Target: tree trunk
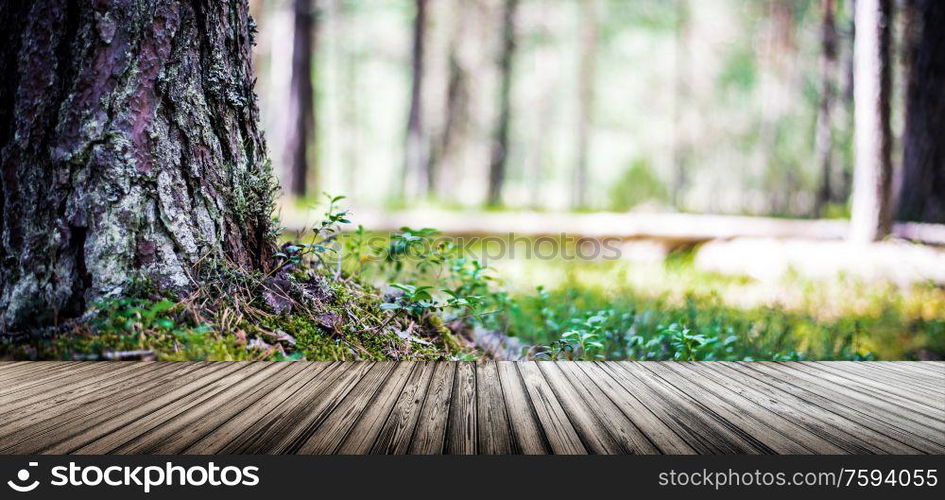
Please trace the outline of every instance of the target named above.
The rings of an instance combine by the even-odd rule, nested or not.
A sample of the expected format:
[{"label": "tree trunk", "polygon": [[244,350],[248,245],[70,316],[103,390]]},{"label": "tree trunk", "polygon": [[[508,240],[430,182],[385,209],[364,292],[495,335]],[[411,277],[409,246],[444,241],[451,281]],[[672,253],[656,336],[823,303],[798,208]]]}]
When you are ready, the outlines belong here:
[{"label": "tree trunk", "polygon": [[590,145],[590,133],[594,102],[594,86],[596,75],[596,56],[598,41],[597,14],[597,0],[581,0],[580,4],[581,12],[581,43],[578,82],[577,152],[572,199],[572,207],[577,208],[584,208],[587,204],[588,178],[588,161]]},{"label": "tree trunk", "polygon": [[502,44],[499,60],[500,79],[499,106],[499,114],[493,140],[488,184],[487,203],[492,206],[501,204],[503,184],[506,176],[510,129],[511,107],[512,68],[516,42],[516,16],[518,5],[518,0],[505,0],[503,5]]},{"label": "tree trunk", "polygon": [[120,294],[132,278],[143,277],[163,289],[186,293],[199,283],[198,263],[226,262],[243,269],[266,269],[272,254],[272,182],[252,87],[251,47],[255,30],[245,2],[180,2],[115,0],[90,3],[39,0],[0,3],[0,57],[4,78],[0,86],[0,295],[0,334],[40,326],[80,314],[92,300]]},{"label": "tree trunk", "polygon": [[[847,21],[845,25],[838,24],[838,52],[843,54],[839,69],[840,76],[833,111],[836,115],[835,122],[838,126],[834,131],[834,142],[851,143],[850,150],[852,151],[853,133],[855,128],[854,83],[855,40],[856,36],[855,11],[856,0],[847,0],[841,4],[839,1],[836,6],[844,5],[843,10]],[[847,204],[851,198],[855,158],[851,155],[846,154],[847,148],[836,148],[834,159],[838,161],[831,166],[833,174],[830,184],[830,203]]]},{"label": "tree trunk", "polygon": [[942,30],[945,25],[945,3],[939,0],[917,0],[915,4],[918,35],[911,50],[907,87],[905,129],[903,141],[903,180],[900,196],[898,217],[903,220],[945,223],[945,94],[945,34]]},{"label": "tree trunk", "polygon": [[692,153],[692,137],[690,85],[691,74],[689,58],[690,36],[690,6],[688,0],[676,0],[675,10],[676,16],[676,26],[674,35],[675,71],[674,85],[673,122],[674,131],[673,144],[673,169],[671,183],[671,200],[673,207],[679,210],[683,208],[683,201],[684,193],[688,185],[688,171]]},{"label": "tree trunk", "polygon": [[878,241],[890,233],[891,222],[890,196],[892,180],[890,114],[891,69],[890,58],[892,15],[892,0],[857,0],[855,14],[857,29],[855,44],[855,149],[856,161],[852,207],[850,240],[860,242]]},{"label": "tree trunk", "polygon": [[292,69],[286,114],[288,119],[283,166],[282,187],[287,194],[301,197],[307,194],[307,180],[314,158],[315,132],[314,95],[312,77],[315,32],[317,19],[312,0],[293,0],[293,15],[294,19],[293,36]]},{"label": "tree trunk", "polygon": [[815,133],[815,142],[816,156],[821,172],[821,184],[817,195],[814,212],[818,216],[823,216],[827,205],[833,198],[833,156],[834,152],[833,143],[833,112],[835,89],[835,81],[837,70],[837,32],[835,20],[836,5],[834,0],[822,0],[821,67],[821,93]]},{"label": "tree trunk", "polygon": [[416,11],[414,21],[412,53],[412,80],[409,112],[407,129],[405,163],[402,194],[408,196],[426,193],[429,175],[427,169],[429,165],[428,158],[429,151],[423,123],[423,100],[425,45],[427,9],[427,0],[415,0]]},{"label": "tree trunk", "polygon": [[359,98],[361,94],[361,78],[360,69],[362,53],[361,40],[356,28],[357,18],[357,10],[346,0],[334,0],[334,14],[338,19],[333,35],[341,40],[342,66],[342,79],[345,90],[343,98],[342,127],[344,140],[342,149],[344,166],[345,194],[350,198],[356,199],[360,196],[362,138],[361,131],[361,106]]},{"label": "tree trunk", "polygon": [[469,103],[470,99],[468,72],[465,62],[461,56],[465,35],[465,26],[471,13],[465,0],[459,0],[456,4],[448,51],[448,71],[445,108],[445,119],[441,134],[436,143],[431,149],[428,171],[428,194],[436,194],[438,190],[444,170],[451,165],[455,166],[460,148],[466,135],[466,131],[470,117]]}]

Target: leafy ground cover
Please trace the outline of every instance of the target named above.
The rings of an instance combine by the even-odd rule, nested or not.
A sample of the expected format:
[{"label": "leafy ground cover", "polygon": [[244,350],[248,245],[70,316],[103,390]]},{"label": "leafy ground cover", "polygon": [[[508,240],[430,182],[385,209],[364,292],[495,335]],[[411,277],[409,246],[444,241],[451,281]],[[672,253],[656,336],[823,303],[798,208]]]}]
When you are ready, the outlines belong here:
[{"label": "leafy ground cover", "polygon": [[838,277],[831,281],[807,281],[792,275],[774,283],[697,271],[688,252],[675,253],[663,263],[638,264],[625,260],[585,260],[569,258],[501,258],[482,263],[483,247],[441,237],[435,230],[406,228],[389,235],[372,234],[361,228],[343,234],[340,229],[350,218],[337,197],[329,199],[324,218],[305,234],[287,235],[276,256],[280,265],[268,275],[238,273],[219,263],[207,263],[202,272],[216,273],[211,285],[182,298],[157,291],[146,283],[133,283],[123,296],[97,302],[84,317],[45,331],[32,332],[30,340],[0,347],[4,357],[35,359],[118,359],[143,357],[167,360],[306,359],[310,360],[473,359],[490,355],[475,347],[478,331],[516,339],[523,357],[534,359],[745,360],[859,359],[940,359],[945,357],[945,291],[933,285],[917,285],[907,289]]}]

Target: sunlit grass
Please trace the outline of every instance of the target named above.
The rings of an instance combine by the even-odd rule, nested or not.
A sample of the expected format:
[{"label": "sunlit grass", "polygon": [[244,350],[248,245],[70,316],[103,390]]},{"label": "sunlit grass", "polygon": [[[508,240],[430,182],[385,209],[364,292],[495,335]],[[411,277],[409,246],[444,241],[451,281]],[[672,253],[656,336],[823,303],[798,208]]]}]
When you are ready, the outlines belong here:
[{"label": "sunlit grass", "polygon": [[[504,260],[491,263],[512,293],[524,306],[513,315],[513,333],[534,342],[549,342],[554,333],[533,325],[536,306],[527,306],[536,286],[542,286],[552,293],[551,307],[562,316],[576,316],[598,310],[648,315],[652,321],[649,330],[654,333],[674,322],[684,324],[698,333],[729,329],[744,342],[758,347],[744,346],[744,352],[764,356],[763,347],[773,347],[780,351],[795,350],[813,358],[831,358],[846,355],[874,356],[881,359],[911,359],[930,356],[939,357],[945,352],[945,289],[925,284],[904,288],[884,283],[870,283],[842,277],[829,280],[808,280],[789,275],[776,282],[763,282],[744,277],[725,276],[695,269],[687,255],[671,257],[666,263],[639,264],[623,261]],[[641,328],[641,322],[631,323],[630,327]]]},{"label": "sunlit grass", "polygon": [[[532,345],[553,346],[572,330],[583,332],[581,324],[591,317],[602,316],[595,334],[604,346],[592,356],[582,353],[581,359],[678,359],[677,346],[682,330],[705,345],[693,355],[700,359],[940,359],[945,356],[945,289],[925,283],[902,287],[887,283],[869,282],[842,275],[829,279],[808,279],[790,273],[777,281],[762,281],[743,276],[723,275],[695,268],[692,251],[674,252],[664,260],[638,262],[622,259],[587,260],[557,257],[542,259],[518,249],[512,258],[479,243],[466,247],[467,255],[484,261],[494,272],[488,287],[496,293],[509,295],[501,299],[502,309],[477,325],[515,336]],[[444,272],[418,273],[410,263],[393,276],[377,258],[356,264],[346,260],[345,271],[382,286],[394,282],[430,284],[434,291],[445,287]]]}]

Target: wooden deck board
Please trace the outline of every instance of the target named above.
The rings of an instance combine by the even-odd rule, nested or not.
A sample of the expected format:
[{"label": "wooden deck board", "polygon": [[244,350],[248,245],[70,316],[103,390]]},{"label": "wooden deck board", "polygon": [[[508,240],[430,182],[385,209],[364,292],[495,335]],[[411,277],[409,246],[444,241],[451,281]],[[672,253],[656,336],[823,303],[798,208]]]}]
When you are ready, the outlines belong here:
[{"label": "wooden deck board", "polygon": [[[253,405],[269,391],[274,391],[298,371],[293,366],[285,366],[270,370],[260,370],[248,376],[244,373],[242,378],[236,383],[193,407],[183,414],[135,437],[112,451],[121,454],[177,454],[247,408]],[[91,449],[87,444],[86,449]]]},{"label": "wooden deck board", "polygon": [[436,368],[436,364],[428,363],[420,363],[413,371],[408,379],[403,391],[399,395],[389,416],[377,436],[371,448],[371,454],[405,454],[409,447],[429,387]]},{"label": "wooden deck board", "polygon": [[804,380],[790,377],[759,364],[742,364],[728,363],[727,368],[750,374],[768,385],[772,385],[796,396],[813,407],[818,406],[843,417],[848,422],[842,426],[861,433],[863,429],[871,429],[888,439],[879,441],[889,445],[896,441],[909,445],[912,449],[921,450],[928,453],[945,453],[945,448],[922,435],[909,430],[910,425],[902,426],[898,418],[878,413],[872,405],[853,400],[842,398],[842,391],[835,391],[831,394],[824,395]]},{"label": "wooden deck board", "polygon": [[893,391],[876,391],[871,388],[861,386],[847,379],[830,375],[823,372],[815,372],[807,368],[793,364],[763,362],[760,364],[772,367],[776,371],[804,381],[808,390],[819,393],[835,400],[842,400],[858,407],[866,408],[889,419],[901,427],[915,433],[922,433],[932,429],[937,430],[938,439],[945,441],[944,415],[938,414],[922,405],[912,403],[892,393]]},{"label": "wooden deck board", "polygon": [[286,437],[280,440],[278,446],[251,450],[254,453],[306,453],[310,454],[329,453],[337,447],[382,385],[391,372],[392,366],[375,363],[338,363],[335,371],[339,374],[332,383],[325,384],[323,388],[308,405],[294,405],[293,416],[289,421],[297,420]]},{"label": "wooden deck board", "polygon": [[701,393],[697,391],[685,392],[667,383],[653,374],[641,364],[620,362],[610,362],[602,364],[616,377],[621,371],[626,378],[621,380],[628,391],[638,391],[643,394],[651,408],[657,408],[662,417],[675,423],[679,432],[685,433],[690,443],[701,448],[701,452],[716,454],[754,454],[775,452],[756,437],[729,423],[725,418],[701,403]]},{"label": "wooden deck board", "polygon": [[[367,411],[369,415],[377,411],[372,411],[371,406],[379,394],[400,390],[410,366],[396,363],[372,363],[369,369],[359,377],[335,384],[335,390],[321,396],[315,413],[319,416],[305,425],[300,439],[290,446],[273,450],[279,453],[323,454],[333,454]],[[356,368],[341,362],[339,370],[351,374]]]},{"label": "wooden deck board", "polygon": [[[367,454],[372,448],[401,395],[408,391],[413,392],[414,388],[406,389],[413,373],[418,369],[417,363],[411,362],[398,363],[372,401],[365,407],[356,423],[346,434],[338,449],[338,453],[352,455]],[[325,448],[322,452],[329,453],[333,451]]]},{"label": "wooden deck board", "polygon": [[436,363],[430,384],[409,446],[408,453],[413,454],[442,454],[444,447],[454,378],[456,371],[456,363]]},{"label": "wooden deck board", "polygon": [[242,413],[193,445],[188,451],[196,453],[242,454],[247,453],[273,453],[282,443],[296,439],[303,431],[302,426],[319,418],[321,408],[318,404],[320,396],[332,388],[350,387],[371,364],[357,363],[354,370],[341,370],[341,363],[321,364],[323,363],[307,364],[300,377],[302,386],[292,386],[274,393],[268,402]]},{"label": "wooden deck board", "polygon": [[[206,385],[236,370],[239,366],[234,364],[218,365],[197,364],[188,366],[184,365],[166,374],[152,378],[144,378],[122,390],[88,404],[79,405],[72,410],[62,413],[16,433],[8,442],[15,442],[14,453],[34,452],[55,453],[68,453],[98,436],[107,434],[121,428],[128,422],[145,417],[154,418],[153,411],[167,404],[185,404],[181,398]],[[5,446],[0,452],[6,452]]]},{"label": "wooden deck board", "polygon": [[610,423],[601,421],[587,403],[578,393],[568,378],[561,370],[556,363],[537,363],[545,377],[568,418],[574,427],[588,451],[593,454],[615,454],[626,453],[630,450],[622,446],[613,436],[609,430]]},{"label": "wooden deck board", "polygon": [[536,415],[542,427],[552,453],[559,454],[581,454],[588,453],[586,449],[566,412],[562,407],[556,396],[541,372],[537,364],[531,363],[521,363],[517,365]]},{"label": "wooden deck board", "polygon": [[811,454],[945,454],[945,362],[483,362],[440,363],[406,362],[375,363],[83,362],[0,362],[0,453],[7,454],[176,454],[290,453],[313,454],[626,454],[747,454],[770,453]]},{"label": "wooden deck board", "polygon": [[659,450],[653,443],[613,402],[606,393],[599,388],[589,376],[574,363],[568,362],[557,362],[556,366],[564,375],[586,404],[591,414],[595,416],[598,421],[597,425],[607,429],[609,433],[625,453],[636,454],[659,454]]},{"label": "wooden deck board", "polygon": [[476,364],[476,377],[478,450],[479,454],[494,455],[503,455],[512,453],[514,447],[508,413],[500,382],[498,370],[495,362],[490,361]]},{"label": "wooden deck board", "polygon": [[773,385],[769,385],[744,373],[726,368],[720,363],[706,365],[707,369],[695,370],[688,368],[688,364],[680,364],[676,369],[688,369],[696,376],[704,377],[714,385],[722,387],[763,408],[803,427],[810,433],[842,449],[841,453],[873,454],[878,453],[915,453],[916,449],[892,440],[868,427],[855,425],[848,420],[824,407],[816,405],[817,401],[803,395]]},{"label": "wooden deck board", "polygon": [[794,421],[782,418],[779,414],[771,409],[771,401],[760,404],[742,397],[739,393],[727,389],[724,385],[714,381],[702,370],[695,372],[685,369],[681,363],[651,363],[646,366],[668,382],[679,388],[692,384],[701,392],[703,402],[731,422],[756,436],[764,436],[760,439],[778,453],[801,454],[807,453],[830,454],[840,454],[844,452],[843,448],[811,432]]},{"label": "wooden deck board", "polygon": [[447,454],[469,455],[476,454],[478,446],[477,440],[478,432],[478,420],[476,386],[476,373],[475,364],[471,362],[458,362],[455,377],[454,375],[452,394],[450,404],[445,449]]},{"label": "wooden deck board", "polygon": [[235,450],[240,444],[243,436],[255,435],[269,423],[280,419],[276,412],[281,408],[285,408],[287,401],[296,402],[300,392],[308,385],[312,377],[322,373],[324,379],[331,370],[332,363],[295,363],[290,369],[296,369],[288,374],[289,378],[276,390],[271,390],[253,404],[176,453],[193,454],[210,454],[219,453],[228,446]]},{"label": "wooden deck board", "polygon": [[867,370],[858,369],[856,364],[830,363],[830,364],[807,362],[802,365],[813,370],[826,372],[846,380],[845,384],[851,384],[869,391],[878,391],[888,393],[898,400],[907,400],[907,404],[917,403],[933,410],[933,415],[945,408],[945,400],[941,397],[943,393],[939,389],[923,383],[921,379],[905,375],[901,376],[891,373],[884,373],[877,369]]},{"label": "wooden deck board", "polygon": [[518,453],[529,455],[539,455],[549,453],[549,447],[534,408],[531,403],[516,363],[508,361],[501,361],[496,364],[508,417],[510,416],[509,426],[514,450]]}]

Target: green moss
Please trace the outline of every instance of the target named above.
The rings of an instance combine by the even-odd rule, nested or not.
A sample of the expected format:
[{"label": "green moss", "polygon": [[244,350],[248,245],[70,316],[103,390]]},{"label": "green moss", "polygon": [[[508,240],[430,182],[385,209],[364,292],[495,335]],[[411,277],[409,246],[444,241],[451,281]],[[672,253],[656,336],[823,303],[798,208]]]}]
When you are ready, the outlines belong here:
[{"label": "green moss", "polygon": [[[382,311],[379,290],[353,279],[339,279],[313,269],[279,274],[278,280],[258,272],[244,272],[208,258],[200,272],[205,286],[184,299],[168,295],[145,281],[132,281],[126,288],[126,296],[96,303],[83,318],[46,340],[33,342],[27,346],[0,346],[0,356],[33,359],[108,359],[128,356],[131,352],[148,351],[147,357],[162,360],[237,360],[260,359],[353,360],[440,360],[462,351],[461,345],[437,316],[414,318],[402,311]],[[284,303],[272,303],[273,294],[278,295]]]},{"label": "green moss", "polygon": [[87,320],[75,324],[67,331],[48,339],[35,342],[30,345],[12,345],[0,346],[0,353],[7,357],[45,359],[96,359],[151,358],[168,361],[197,360],[247,360],[272,358],[274,353],[248,350],[233,336],[225,334],[209,324],[199,324],[187,318],[181,305],[169,299],[137,298],[125,297],[99,302],[90,309]]}]

